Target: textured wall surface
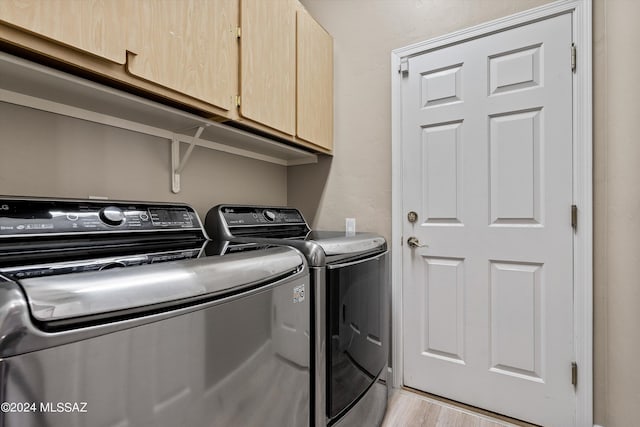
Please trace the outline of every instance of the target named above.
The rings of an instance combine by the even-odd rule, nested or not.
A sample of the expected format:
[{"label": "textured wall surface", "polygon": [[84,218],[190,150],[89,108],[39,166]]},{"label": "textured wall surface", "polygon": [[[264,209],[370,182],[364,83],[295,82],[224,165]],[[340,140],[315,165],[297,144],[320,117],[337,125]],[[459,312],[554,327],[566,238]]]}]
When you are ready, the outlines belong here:
[{"label": "textured wall surface", "polygon": [[633,0],[594,0],[594,153],[595,213],[594,251],[595,371],[595,422],[606,427],[624,427],[640,424],[640,370],[638,363],[640,352],[640,225],[640,146],[637,139],[640,134],[640,82],[638,78],[640,42],[640,28],[637,19],[640,15],[640,2]]}]

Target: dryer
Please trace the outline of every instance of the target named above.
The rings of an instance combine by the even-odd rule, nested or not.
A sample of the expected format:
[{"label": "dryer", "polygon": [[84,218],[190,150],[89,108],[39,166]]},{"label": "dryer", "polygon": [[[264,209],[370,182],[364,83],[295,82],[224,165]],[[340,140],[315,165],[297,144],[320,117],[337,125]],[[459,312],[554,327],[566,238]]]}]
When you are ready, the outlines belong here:
[{"label": "dryer", "polygon": [[230,249],[259,244],[274,244],[294,247],[303,253],[310,268],[311,280],[314,339],[312,349],[313,362],[312,387],[312,423],[317,426],[371,426],[380,424],[384,416],[388,397],[387,370],[390,341],[390,263],[386,240],[381,236],[371,233],[349,234],[343,231],[312,231],[299,210],[287,207],[232,205],[218,205],[208,212],[204,225],[211,238]]}]

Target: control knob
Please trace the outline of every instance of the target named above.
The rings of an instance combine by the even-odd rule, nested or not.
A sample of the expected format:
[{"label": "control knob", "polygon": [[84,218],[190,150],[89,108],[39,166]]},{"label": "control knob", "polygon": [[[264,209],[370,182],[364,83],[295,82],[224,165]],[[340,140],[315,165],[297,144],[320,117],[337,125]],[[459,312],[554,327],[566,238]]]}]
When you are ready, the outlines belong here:
[{"label": "control knob", "polygon": [[267,210],[266,209],[263,213],[265,218],[269,221],[271,222],[275,221],[276,217],[276,215],[273,211]]},{"label": "control knob", "polygon": [[125,218],[124,212],[120,208],[112,206],[109,206],[102,209],[99,213],[99,217],[105,224],[113,226],[119,226],[124,222]]}]

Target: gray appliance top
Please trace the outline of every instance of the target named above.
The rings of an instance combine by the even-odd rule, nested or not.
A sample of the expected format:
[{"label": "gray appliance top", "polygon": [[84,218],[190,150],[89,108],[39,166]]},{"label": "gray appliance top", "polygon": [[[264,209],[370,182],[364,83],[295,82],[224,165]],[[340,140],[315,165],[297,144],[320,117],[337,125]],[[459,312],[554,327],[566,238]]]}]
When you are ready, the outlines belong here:
[{"label": "gray appliance top", "polygon": [[235,205],[218,205],[211,209],[206,216],[205,229],[212,239],[229,241],[242,244],[253,243],[268,243],[292,246],[301,251],[311,267],[322,267],[328,264],[341,263],[387,251],[387,242],[382,236],[372,233],[362,233],[348,234],[343,231],[312,231],[299,210],[287,207]]},{"label": "gray appliance top", "polygon": [[186,304],[208,299],[224,298],[252,287],[292,275],[303,270],[304,260],[298,251],[283,247],[274,247],[265,249],[221,256],[212,256],[196,259],[177,261],[100,271],[91,271],[72,274],[50,276],[25,279],[18,282],[26,294],[32,315],[38,321],[51,326],[62,326],[73,323],[100,320],[131,315],[137,312],[159,310],[169,305]]}]

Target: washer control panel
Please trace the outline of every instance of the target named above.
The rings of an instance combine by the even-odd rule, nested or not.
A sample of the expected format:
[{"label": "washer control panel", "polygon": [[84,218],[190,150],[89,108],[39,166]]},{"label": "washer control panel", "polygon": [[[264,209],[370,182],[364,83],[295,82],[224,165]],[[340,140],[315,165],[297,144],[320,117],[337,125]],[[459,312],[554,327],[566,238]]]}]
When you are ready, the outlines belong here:
[{"label": "washer control panel", "polygon": [[194,210],[187,205],[175,204],[168,205],[88,200],[84,201],[10,198],[0,198],[0,238],[26,235],[92,232],[127,232],[136,231],[202,229],[201,225]]}]

